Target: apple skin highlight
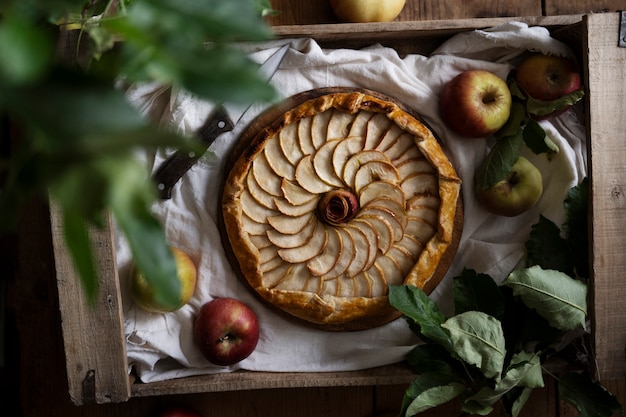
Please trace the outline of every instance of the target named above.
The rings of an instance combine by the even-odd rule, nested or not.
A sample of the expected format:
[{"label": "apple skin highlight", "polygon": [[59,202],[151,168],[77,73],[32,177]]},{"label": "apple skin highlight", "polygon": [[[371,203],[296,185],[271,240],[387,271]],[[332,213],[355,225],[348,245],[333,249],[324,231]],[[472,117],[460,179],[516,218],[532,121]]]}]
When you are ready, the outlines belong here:
[{"label": "apple skin highlight", "polygon": [[505,81],[493,73],[483,70],[468,70],[457,75],[444,86],[440,98],[440,113],[447,126],[460,135],[469,138],[479,138],[488,136],[496,132],[505,124],[509,117],[512,100],[511,94]]},{"label": "apple skin highlight", "polygon": [[479,202],[488,210],[494,214],[509,217],[515,217],[527,211],[535,205],[543,193],[542,173],[529,161],[525,158],[520,156],[512,168],[511,172],[505,179],[486,189],[476,188],[476,196]]},{"label": "apple skin highlight", "polygon": [[[567,58],[556,56],[539,54],[535,54],[522,61],[515,71],[514,77],[515,81],[526,95],[534,99],[548,102],[556,100],[579,89],[582,84],[580,72],[575,62]],[[563,108],[543,116],[531,115],[535,120],[545,120],[560,115],[572,106],[567,106]]]},{"label": "apple skin highlight", "polygon": [[384,22],[389,22],[395,19],[401,12],[405,6],[406,0],[329,0],[330,5],[334,13],[341,21],[355,23]]},{"label": "apple skin highlight", "polygon": [[217,298],[203,305],[194,323],[194,341],[205,358],[213,364],[221,366],[228,366],[239,362],[248,357],[256,348],[259,338],[259,323],[256,314],[246,305],[240,301],[230,298]]}]

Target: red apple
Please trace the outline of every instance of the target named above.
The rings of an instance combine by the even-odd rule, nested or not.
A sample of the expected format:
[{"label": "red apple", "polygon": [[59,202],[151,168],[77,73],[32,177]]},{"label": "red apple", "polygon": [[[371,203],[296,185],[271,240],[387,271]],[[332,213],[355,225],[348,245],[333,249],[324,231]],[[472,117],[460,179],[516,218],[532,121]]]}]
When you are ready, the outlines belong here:
[{"label": "red apple", "polygon": [[506,82],[501,78],[493,73],[483,70],[470,70],[460,73],[445,85],[440,97],[440,113],[445,123],[454,131],[463,137],[475,138],[488,136],[499,130],[509,118],[512,101],[511,94]]},{"label": "red apple", "polygon": [[[581,88],[581,77],[577,66],[574,61],[564,57],[540,54],[535,54],[525,59],[516,69],[514,79],[518,85],[526,95],[534,99],[546,102],[551,102],[559,99]],[[544,115],[530,115],[536,118],[546,118],[555,116],[562,113],[572,105],[566,103],[558,108]]]},{"label": "red apple", "polygon": [[480,203],[486,208],[494,214],[511,217],[516,216],[528,210],[535,205],[543,192],[542,177],[541,172],[529,161],[525,158],[520,156],[513,166],[511,171],[505,179],[488,188],[484,189],[477,187],[476,191],[476,195]]},{"label": "red apple", "polygon": [[256,348],[259,338],[259,324],[256,314],[245,304],[238,300],[230,298],[217,298],[203,305],[194,323],[194,340],[201,352],[211,363],[222,366],[232,365],[248,357]]},{"label": "red apple", "polygon": [[170,405],[165,408],[157,413],[155,417],[203,417],[200,413],[194,409],[184,405]]}]

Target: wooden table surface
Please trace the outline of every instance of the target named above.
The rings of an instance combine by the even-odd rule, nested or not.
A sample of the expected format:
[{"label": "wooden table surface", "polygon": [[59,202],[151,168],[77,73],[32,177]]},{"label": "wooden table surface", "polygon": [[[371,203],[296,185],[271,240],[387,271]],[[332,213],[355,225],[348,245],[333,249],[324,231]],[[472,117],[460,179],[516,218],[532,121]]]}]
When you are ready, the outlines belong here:
[{"label": "wooden table surface", "polygon": [[[2,289],[6,295],[8,308],[3,311],[4,329],[4,362],[1,367],[5,410],[10,410],[12,405],[21,411],[10,415],[39,416],[148,417],[165,404],[176,402],[192,405],[205,416],[238,417],[267,416],[279,417],[336,416],[360,417],[396,415],[406,386],[316,388],[199,394],[177,396],[134,398],[125,403],[76,407],[71,404],[67,391],[65,356],[61,335],[50,231],[49,211],[46,203],[34,201],[26,207],[17,234],[0,239],[0,258],[8,274],[3,274]],[[579,14],[626,10],[626,0],[407,0],[407,5],[397,20],[427,20]],[[273,25],[336,23],[326,0],[272,0],[273,7],[282,12],[268,21]],[[550,383],[544,389],[536,390],[522,414],[526,417],[577,416],[571,406],[559,402],[554,384]],[[626,405],[626,382],[610,381],[605,385]],[[458,415],[455,408],[444,407],[422,415],[429,416]],[[492,416],[503,415],[497,409]]]}]

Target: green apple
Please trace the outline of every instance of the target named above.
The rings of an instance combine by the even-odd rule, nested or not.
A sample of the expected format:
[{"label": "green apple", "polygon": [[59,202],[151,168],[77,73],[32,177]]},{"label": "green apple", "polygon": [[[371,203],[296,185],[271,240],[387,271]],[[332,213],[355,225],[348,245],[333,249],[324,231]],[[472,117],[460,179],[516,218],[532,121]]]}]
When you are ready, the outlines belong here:
[{"label": "green apple", "polygon": [[177,278],[180,283],[179,303],[175,308],[169,308],[161,304],[156,300],[154,287],[148,281],[145,276],[134,267],[132,267],[130,283],[130,293],[132,298],[139,307],[147,311],[164,313],[177,310],[186,304],[191,298],[195,289],[197,278],[197,269],[194,262],[188,254],[177,248],[171,246],[171,250],[176,264],[177,274]]},{"label": "green apple", "polygon": [[404,7],[406,0],[329,0],[332,10],[339,19],[345,22],[359,23],[376,22],[388,22],[394,20],[400,13]]},{"label": "green apple", "polygon": [[446,125],[461,136],[472,138],[486,137],[498,131],[507,121],[510,115],[512,100],[511,94],[506,82],[494,73],[484,70],[467,70],[457,75],[444,86],[440,98],[440,114]]},{"label": "green apple", "polygon": [[540,171],[529,161],[521,155],[514,164],[511,171],[506,178],[492,186],[484,189],[479,187],[476,188],[476,195],[479,202],[487,209],[491,212],[498,215],[511,217],[516,216],[528,210],[534,206],[543,193],[542,176]]}]

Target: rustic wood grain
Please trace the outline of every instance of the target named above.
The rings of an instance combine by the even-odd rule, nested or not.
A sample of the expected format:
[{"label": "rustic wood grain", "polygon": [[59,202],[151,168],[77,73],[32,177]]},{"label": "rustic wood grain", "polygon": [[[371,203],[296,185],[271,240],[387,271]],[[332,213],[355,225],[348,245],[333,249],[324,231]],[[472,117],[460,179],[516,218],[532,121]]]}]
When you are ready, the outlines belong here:
[{"label": "rustic wood grain", "polygon": [[[116,416],[153,417],[163,405],[179,401],[198,406],[206,417],[219,415],[223,417],[286,416],[368,416],[395,417],[405,386],[301,388],[220,393],[155,396],[132,398],[125,403],[77,406],[71,404],[68,389],[62,333],[58,310],[49,214],[45,205],[37,204],[28,208],[19,230],[16,283],[9,292],[9,305],[18,330],[6,344],[14,343],[19,357],[9,356],[8,360],[19,362],[20,374],[12,375],[11,384],[19,385],[20,397],[8,398],[5,406],[18,408],[22,416],[112,417]],[[611,108],[623,95],[624,64],[612,52],[606,53],[608,46],[617,42],[611,33],[605,33],[604,37],[592,39],[594,47],[599,43],[606,52],[592,51],[590,58],[597,62],[602,59],[619,72],[608,78],[592,75],[590,79],[605,95],[589,97],[601,107],[590,115],[608,121],[608,126],[598,127],[596,131],[602,140],[592,152],[601,150],[600,145],[608,146],[604,153],[617,152],[616,157],[608,158],[609,170],[602,179],[604,187],[598,185],[593,191],[601,203],[595,204],[594,209],[602,208],[611,216],[610,220],[601,219],[594,226],[594,233],[603,240],[594,247],[594,256],[598,257],[604,273],[611,273],[609,284],[600,286],[593,295],[597,307],[610,312],[607,317],[595,318],[594,326],[600,326],[600,337],[596,342],[597,346],[606,346],[605,341],[625,336],[623,307],[613,293],[613,288],[624,293],[623,276],[626,268],[614,260],[623,253],[623,224],[609,224],[623,217],[623,193],[614,191],[624,184],[624,169],[618,166],[626,149],[620,142],[625,130],[623,125],[624,101],[616,108]],[[545,0],[545,9],[541,9],[541,1],[523,2],[513,1],[467,0],[407,0],[407,6],[397,22],[469,18],[483,16],[526,16],[587,13],[608,10],[626,9],[626,0]],[[279,17],[268,19],[274,24],[283,25],[328,23],[337,24],[325,0],[272,0],[274,7],[283,11]],[[548,382],[546,388],[533,394],[521,417],[568,417],[578,415],[569,405],[557,403],[554,382]],[[624,360],[624,344],[599,352],[607,357],[599,361],[607,368]],[[605,386],[626,405],[626,381],[622,375],[620,380],[603,382]],[[440,409],[429,416],[460,415],[450,409]],[[602,35],[606,30],[600,21],[592,21],[597,34]],[[591,168],[598,171],[603,168],[600,162]],[[614,99],[614,104],[601,102],[608,98]]]},{"label": "rustic wood grain", "polygon": [[[521,16],[542,16],[541,0],[518,1],[514,0],[478,0],[470,1],[448,0],[407,0],[406,5],[395,21],[458,19]],[[267,20],[271,25],[338,23],[339,21],[333,13],[328,0],[272,0],[272,7],[281,13]]]},{"label": "rustic wood grain", "polygon": [[619,13],[589,15],[587,19],[588,33],[586,40],[586,82],[590,91],[587,98],[589,143],[591,175],[591,215],[593,219],[591,230],[593,277],[593,326],[598,372],[601,379],[626,379],[626,311],[622,294],[626,294],[626,280],[624,276],[626,269],[626,258],[623,251],[626,246],[626,163],[626,149],[624,142],[626,103],[626,48],[617,48],[618,37]]},{"label": "rustic wood grain", "polygon": [[626,0],[571,0],[567,1],[561,0],[545,0],[545,15],[560,15],[574,13],[586,14],[589,13],[599,13],[612,11],[612,12],[626,9]]},{"label": "rustic wood grain", "polygon": [[92,247],[97,254],[96,261],[96,269],[99,274],[99,288],[97,298],[92,305],[88,301],[64,240],[62,215],[58,207],[53,206],[51,212],[51,226],[58,286],[60,310],[63,319],[62,328],[65,345],[69,392],[74,403],[79,405],[93,403],[119,402],[127,400],[130,396],[130,383],[125,364],[127,360],[121,306],[121,297],[112,232],[111,218],[107,217],[108,227],[104,229],[91,229]]}]

